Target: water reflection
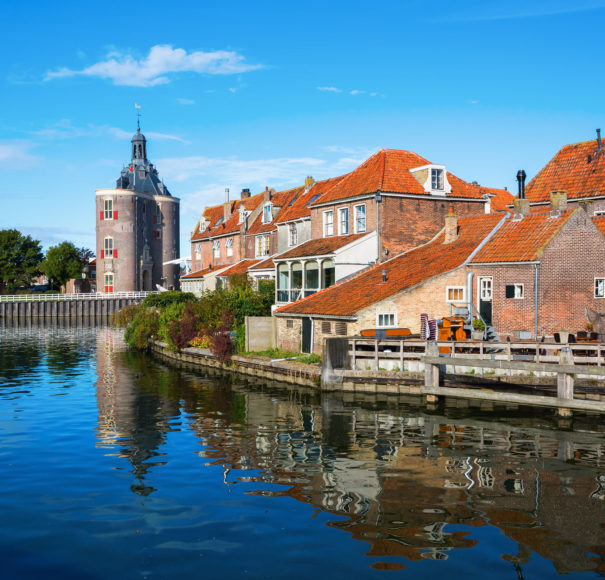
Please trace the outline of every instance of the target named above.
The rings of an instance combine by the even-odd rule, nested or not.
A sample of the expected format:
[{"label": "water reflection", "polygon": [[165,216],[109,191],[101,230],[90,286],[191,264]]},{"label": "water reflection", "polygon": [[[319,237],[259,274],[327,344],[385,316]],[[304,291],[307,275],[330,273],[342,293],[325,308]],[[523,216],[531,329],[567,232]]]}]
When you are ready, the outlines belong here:
[{"label": "water reflection", "polygon": [[516,549],[499,555],[519,578],[535,553],[551,561],[558,573],[589,571],[605,574],[605,498],[604,439],[598,418],[577,418],[574,430],[556,430],[549,414],[530,411],[508,411],[508,419],[457,409],[433,414],[395,401],[325,395],[274,385],[248,383],[240,379],[217,379],[184,370],[178,371],[123,349],[119,335],[108,329],[98,333],[96,391],[99,417],[97,432],[100,447],[129,461],[134,478],[130,489],[143,496],[158,490],[147,482],[148,475],[175,460],[167,442],[171,431],[190,430],[198,439],[197,455],[205,466],[221,466],[222,485],[257,484],[245,493],[271,497],[290,497],[334,516],[328,525],[366,543],[375,569],[399,569],[424,560],[446,561],[458,550],[486,549],[492,529],[516,543]]}]

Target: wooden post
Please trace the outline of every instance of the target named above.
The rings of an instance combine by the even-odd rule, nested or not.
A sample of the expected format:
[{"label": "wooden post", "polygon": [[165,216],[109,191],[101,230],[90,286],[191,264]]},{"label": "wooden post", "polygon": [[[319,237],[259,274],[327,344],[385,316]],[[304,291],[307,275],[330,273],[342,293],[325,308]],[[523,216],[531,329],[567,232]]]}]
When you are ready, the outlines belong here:
[{"label": "wooden post", "polygon": [[[573,374],[562,372],[557,373],[557,397],[563,399],[574,399],[574,378]],[[564,365],[573,365],[574,362],[572,352],[568,345],[560,349],[559,356],[559,364]],[[572,413],[570,408],[558,408],[558,414],[563,417],[570,416]]]},{"label": "wooden post", "polygon": [[400,340],[400,371],[404,371],[404,340]]},{"label": "wooden post", "polygon": [[379,366],[378,349],[378,345],[379,341],[377,338],[375,341],[375,353],[374,357],[375,365],[375,369],[373,370],[377,371],[379,370]]},{"label": "wooden post", "polygon": [[[430,364],[425,361],[425,387],[439,387],[439,364]],[[426,355],[432,357],[439,357],[439,348],[437,343],[433,341],[427,343]],[[427,397],[427,402],[434,402],[438,401],[438,396],[429,394]]]},{"label": "wooden post", "polygon": [[356,370],[356,341],[354,338],[352,341],[352,369],[355,370]]}]

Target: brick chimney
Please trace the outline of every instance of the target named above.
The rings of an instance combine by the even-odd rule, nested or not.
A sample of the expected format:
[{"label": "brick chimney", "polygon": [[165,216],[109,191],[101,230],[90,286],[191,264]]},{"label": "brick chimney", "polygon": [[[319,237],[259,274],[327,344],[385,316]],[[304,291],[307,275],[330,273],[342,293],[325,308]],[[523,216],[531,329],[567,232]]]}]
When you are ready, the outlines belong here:
[{"label": "brick chimney", "polygon": [[272,196],[275,191],[273,188],[269,189],[267,185],[264,192],[264,201],[270,201],[272,198]]},{"label": "brick chimney", "polygon": [[249,198],[251,194],[250,193],[250,189],[248,188],[244,188],[241,192],[241,200]]},{"label": "brick chimney", "polygon": [[561,211],[564,211],[567,207],[567,190],[554,190],[550,192],[550,210],[551,216],[557,216],[561,214]]},{"label": "brick chimney", "polygon": [[456,240],[458,236],[458,222],[457,215],[455,214],[452,206],[451,205],[449,211],[445,218],[445,237],[444,244],[449,244]]},{"label": "brick chimney", "polygon": [[232,214],[232,202],[228,201],[229,202],[224,202],[224,215],[223,213],[224,223]]}]

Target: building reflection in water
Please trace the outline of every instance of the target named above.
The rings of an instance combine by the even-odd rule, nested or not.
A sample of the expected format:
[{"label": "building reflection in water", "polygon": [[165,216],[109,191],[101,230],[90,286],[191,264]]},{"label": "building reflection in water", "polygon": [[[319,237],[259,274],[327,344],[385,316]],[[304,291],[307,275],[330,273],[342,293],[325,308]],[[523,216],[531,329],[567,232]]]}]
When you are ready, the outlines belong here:
[{"label": "building reflection in water", "polygon": [[582,431],[557,431],[544,419],[544,428],[536,428],[535,417],[495,421],[457,412],[458,417],[431,414],[407,406],[301,392],[285,386],[249,385],[239,379],[212,379],[198,374],[168,369],[142,356],[124,351],[120,336],[109,329],[99,334],[97,361],[98,444],[130,462],[135,480],[131,490],[144,496],[155,490],[145,483],[146,474],[171,460],[164,450],[167,434],[174,429],[191,429],[199,439],[203,464],[222,466],[225,486],[247,481],[257,484],[251,493],[267,496],[287,496],[339,517],[329,524],[368,544],[368,556],[384,558],[375,568],[402,568],[393,558],[411,561],[448,559],[455,549],[473,549],[481,540],[480,528],[493,525],[518,546],[517,552],[502,555],[519,577],[534,552],[551,561],[558,572],[591,571],[605,574],[605,446],[597,423]]}]

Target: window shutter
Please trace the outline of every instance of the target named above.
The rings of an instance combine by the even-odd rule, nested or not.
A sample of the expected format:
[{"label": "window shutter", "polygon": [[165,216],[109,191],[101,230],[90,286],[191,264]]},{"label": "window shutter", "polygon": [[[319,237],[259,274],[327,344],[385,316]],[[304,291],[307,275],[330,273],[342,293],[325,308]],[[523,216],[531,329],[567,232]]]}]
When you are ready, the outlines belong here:
[{"label": "window shutter", "polygon": [[506,285],[505,290],[505,297],[508,298],[514,298],[515,293],[514,286],[515,285]]},{"label": "window shutter", "polygon": [[154,215],[153,218],[153,223],[156,224],[157,224],[157,216]]},{"label": "window shutter", "polygon": [[118,219],[118,211],[116,210],[114,210],[113,215],[113,219],[116,220]]},{"label": "window shutter", "polygon": [[101,221],[104,220],[104,213],[102,209],[100,212],[100,219]]},{"label": "window shutter", "polygon": [[104,251],[102,248],[100,252],[101,254],[101,259],[104,259]]},{"label": "window shutter", "polygon": [[113,257],[116,258],[118,257],[117,249],[114,249],[113,252]]}]

